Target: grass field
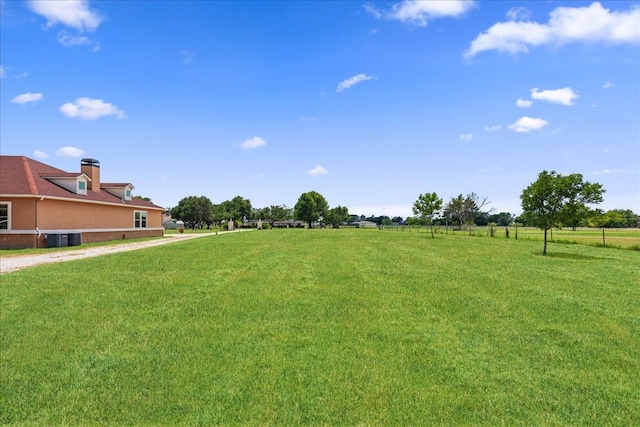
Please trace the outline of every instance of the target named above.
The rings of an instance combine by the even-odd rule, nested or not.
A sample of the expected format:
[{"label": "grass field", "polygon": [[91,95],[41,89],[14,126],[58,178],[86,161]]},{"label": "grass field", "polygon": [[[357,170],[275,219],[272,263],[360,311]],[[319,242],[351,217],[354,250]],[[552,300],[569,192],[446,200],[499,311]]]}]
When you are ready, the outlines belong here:
[{"label": "grass field", "polygon": [[143,250],[33,268],[3,275],[0,281],[0,423],[23,425],[319,425],[640,425],[640,252],[571,244],[551,244],[545,258],[539,241],[443,235],[362,230],[269,230],[206,237]]},{"label": "grass field", "polygon": [[[582,227],[575,230],[570,228],[560,229],[555,229],[548,232],[548,238],[550,242],[570,243],[581,244],[596,246],[604,246],[625,249],[640,250],[640,228],[623,228],[605,229],[604,244],[602,229]],[[518,239],[533,240],[542,242],[544,237],[544,232],[538,228],[530,227],[518,227],[517,233],[514,226],[508,227],[509,234],[509,238],[515,238],[517,234]],[[392,227],[385,228],[386,231],[430,232],[429,228],[424,226],[420,227]],[[434,231],[440,234],[469,234],[467,230],[461,231],[457,230],[454,232],[450,227],[447,231],[443,225],[438,227],[434,227]],[[472,227],[471,234],[475,236],[489,236],[489,227]],[[506,227],[499,227],[495,226],[495,238],[506,238]]]}]

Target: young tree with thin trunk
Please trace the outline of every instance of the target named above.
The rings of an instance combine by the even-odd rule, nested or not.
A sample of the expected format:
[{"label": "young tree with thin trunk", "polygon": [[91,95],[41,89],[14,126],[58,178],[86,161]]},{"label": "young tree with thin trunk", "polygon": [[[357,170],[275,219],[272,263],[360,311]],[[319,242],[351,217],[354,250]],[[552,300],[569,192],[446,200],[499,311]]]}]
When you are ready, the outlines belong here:
[{"label": "young tree with thin trunk", "polygon": [[443,200],[437,196],[436,192],[430,193],[420,194],[418,198],[414,203],[412,209],[414,214],[422,219],[428,219],[432,238],[434,238],[433,227],[433,217],[435,213],[441,209]]},{"label": "young tree with thin trunk", "polygon": [[547,254],[547,231],[566,223],[571,223],[587,204],[599,203],[603,201],[602,195],[605,191],[600,183],[583,182],[583,175],[577,173],[568,175],[559,174],[554,171],[549,172],[545,170],[538,175],[538,179],[524,190],[520,198],[523,211],[522,216],[526,218],[528,224],[535,226],[544,231],[543,255]]}]

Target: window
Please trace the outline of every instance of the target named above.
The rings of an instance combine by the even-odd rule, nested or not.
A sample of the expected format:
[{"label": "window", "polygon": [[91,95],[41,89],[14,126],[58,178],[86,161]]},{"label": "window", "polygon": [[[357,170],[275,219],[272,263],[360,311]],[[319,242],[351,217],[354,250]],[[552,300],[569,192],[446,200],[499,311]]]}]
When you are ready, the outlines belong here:
[{"label": "window", "polygon": [[145,211],[134,211],[134,227],[137,228],[146,228],[147,226],[147,212]]},{"label": "window", "polygon": [[10,225],[10,220],[11,204],[8,202],[2,202],[4,203],[0,203],[0,230],[8,230],[11,228]]},{"label": "window", "polygon": [[85,181],[78,181],[78,187],[77,193],[80,194],[86,195],[87,186]]},{"label": "window", "polygon": [[130,201],[131,199],[131,191],[130,189],[126,189],[125,192],[125,200]]}]

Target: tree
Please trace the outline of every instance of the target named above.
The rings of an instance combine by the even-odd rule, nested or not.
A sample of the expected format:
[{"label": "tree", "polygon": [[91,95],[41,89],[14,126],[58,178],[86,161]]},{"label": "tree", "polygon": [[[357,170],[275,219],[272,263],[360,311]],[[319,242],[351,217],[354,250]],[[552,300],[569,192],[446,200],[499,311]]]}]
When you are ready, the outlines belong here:
[{"label": "tree", "polygon": [[288,220],[293,218],[293,209],[285,205],[273,205],[270,207],[271,215],[271,221],[281,221]]},{"label": "tree", "polygon": [[489,223],[494,222],[499,226],[507,226],[511,224],[514,220],[515,216],[510,213],[506,212],[501,212],[497,214],[493,214],[488,211],[486,212],[479,212],[479,213],[474,220],[475,225],[480,226],[487,226]]},{"label": "tree", "polygon": [[433,217],[435,213],[441,209],[443,200],[437,196],[436,192],[430,193],[420,194],[418,198],[414,203],[412,209],[415,215],[422,219],[428,219],[432,238],[434,238],[433,227]]},{"label": "tree", "polygon": [[255,220],[261,219],[269,222],[272,227],[274,222],[274,221],[278,221],[287,220],[293,218],[293,211],[285,205],[275,206],[277,205],[273,205],[266,207],[257,209],[259,208],[252,209],[251,218]]},{"label": "tree", "polygon": [[251,203],[249,199],[245,199],[240,196],[235,196],[232,200],[228,200],[221,203],[221,212],[225,214],[228,218],[224,219],[233,219],[243,221],[250,218],[252,211]]},{"label": "tree", "polygon": [[488,212],[480,212],[475,218],[473,223],[477,226],[487,226],[489,222],[497,222],[490,218],[491,214],[490,216]]},{"label": "tree", "polygon": [[[489,222],[495,222],[499,226],[507,226],[511,225],[514,221],[515,216],[513,214],[506,212],[501,212],[497,214],[491,214],[486,216],[487,220],[486,226]],[[475,223],[478,224],[478,222]]]},{"label": "tree", "polygon": [[351,216],[348,211],[347,207],[338,206],[328,210],[324,219],[326,223],[331,224],[336,228],[340,225],[351,220]]},{"label": "tree", "polygon": [[623,228],[629,226],[628,218],[624,215],[629,213],[634,216],[633,211],[627,210],[615,209],[604,212],[600,209],[594,209],[589,212],[585,223],[590,227],[596,227],[601,228],[602,234],[603,246],[606,246],[605,237],[605,228]]},{"label": "tree", "polygon": [[622,209],[614,209],[606,212],[605,215],[607,218],[607,227],[623,228],[627,227],[629,228],[638,227],[640,224],[640,216],[636,215],[634,212],[629,209],[624,210]]},{"label": "tree", "polygon": [[196,227],[201,228],[205,224],[210,225],[213,219],[212,213],[213,209],[213,204],[206,196],[189,196],[179,201],[178,205],[170,210],[172,218],[190,223],[192,228],[195,229]]},{"label": "tree", "polygon": [[266,207],[262,208],[252,208],[250,219],[257,220],[268,220],[271,216],[271,212],[270,207]]},{"label": "tree", "polygon": [[303,193],[299,198],[294,208],[294,218],[308,223],[310,229],[313,222],[315,222],[325,217],[328,209],[328,204],[325,198],[320,194],[315,191],[310,191],[312,192]]},{"label": "tree", "polygon": [[459,221],[461,228],[468,227],[470,231],[475,218],[481,213],[481,209],[490,203],[490,202],[486,196],[482,198],[473,192],[464,197],[461,194],[455,198],[452,198],[450,202],[445,207],[445,216],[448,217],[457,219]]},{"label": "tree", "polygon": [[372,215],[368,217],[364,220],[376,223],[376,225],[380,226],[381,225],[385,225],[386,222],[392,223],[391,218],[385,215],[381,216],[374,216]]},{"label": "tree", "polygon": [[490,222],[486,225],[489,227],[489,233],[490,237],[494,237],[495,235],[495,228],[498,224],[495,222]]},{"label": "tree", "polygon": [[[575,231],[580,222],[586,218],[589,213],[589,209],[580,199],[579,192],[576,192],[568,197],[562,209],[561,216],[562,216],[561,225],[566,226],[570,226],[574,232]],[[582,174],[570,174],[563,178],[567,181],[565,185],[569,187],[579,187],[585,185],[582,181]],[[587,192],[590,191],[589,187],[590,183],[585,183],[588,185],[582,190]]]},{"label": "tree", "polygon": [[227,211],[225,209],[225,205],[221,204],[214,204],[212,207],[212,221],[216,222],[216,223],[220,222],[227,221],[232,218],[231,214]]},{"label": "tree", "polygon": [[537,180],[526,188],[520,196],[523,213],[528,225],[536,226],[544,231],[543,255],[547,254],[547,231],[553,228],[574,220],[577,214],[583,212],[586,204],[603,202],[602,196],[605,191],[599,183],[583,182],[583,176],[577,173],[568,175],[563,175],[555,172],[543,170],[538,176]]}]

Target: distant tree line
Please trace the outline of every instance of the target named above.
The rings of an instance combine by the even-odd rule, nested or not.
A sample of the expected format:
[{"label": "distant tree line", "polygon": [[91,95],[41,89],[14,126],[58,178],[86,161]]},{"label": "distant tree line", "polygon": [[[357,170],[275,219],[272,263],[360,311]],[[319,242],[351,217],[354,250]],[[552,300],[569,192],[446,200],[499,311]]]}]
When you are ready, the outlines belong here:
[{"label": "distant tree line", "polygon": [[222,224],[232,220],[240,227],[252,220],[258,220],[267,221],[272,227],[275,221],[284,221],[294,219],[306,222],[310,227],[315,223],[327,224],[337,226],[348,222],[351,218],[347,207],[338,206],[330,208],[325,198],[314,190],[301,195],[294,208],[283,205],[273,205],[261,208],[252,207],[250,200],[237,196],[230,200],[215,204],[206,196],[189,196],[180,200],[177,206],[167,210],[172,219],[183,221],[188,228],[209,228],[215,224]]},{"label": "distant tree line", "polygon": [[183,221],[188,228],[209,228],[215,224],[220,224],[230,220],[237,222],[241,225],[246,222],[252,219],[260,219],[272,223],[278,220],[287,220],[293,218],[293,210],[285,205],[274,205],[267,207],[257,209],[252,207],[250,200],[238,196],[215,205],[207,196],[189,196],[180,200],[178,205],[168,210],[168,212],[173,219]]},{"label": "distant tree line", "polygon": [[232,220],[240,227],[252,220],[267,221],[272,227],[275,222],[295,219],[304,222],[310,227],[316,224],[335,226],[363,221],[372,222],[379,226],[396,225],[429,225],[433,237],[433,224],[443,224],[471,230],[471,226],[508,226],[512,225],[537,227],[545,231],[553,228],[572,227],[627,228],[640,226],[640,216],[628,209],[613,209],[605,212],[599,209],[591,209],[586,205],[601,203],[604,190],[599,183],[584,182],[581,174],[562,175],[555,172],[543,171],[538,175],[538,179],[523,191],[521,196],[522,214],[518,217],[508,212],[493,213],[493,209],[488,209],[489,198],[473,193],[453,197],[446,203],[435,193],[420,194],[413,205],[413,217],[366,216],[350,214],[347,207],[339,206],[330,208],[324,196],[315,191],[303,193],[293,208],[283,205],[272,205],[261,208],[254,208],[249,199],[238,196],[215,205],[206,196],[188,196],[179,201],[178,205],[168,210],[172,218],[184,221],[189,228],[202,228]]}]

